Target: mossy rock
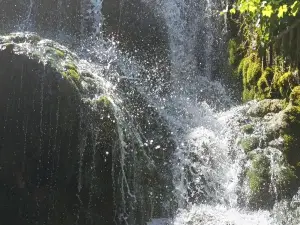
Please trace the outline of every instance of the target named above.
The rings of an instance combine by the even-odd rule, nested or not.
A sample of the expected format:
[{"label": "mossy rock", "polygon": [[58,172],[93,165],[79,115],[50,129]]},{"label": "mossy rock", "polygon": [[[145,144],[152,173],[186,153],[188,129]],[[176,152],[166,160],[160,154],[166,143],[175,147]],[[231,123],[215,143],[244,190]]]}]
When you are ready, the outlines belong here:
[{"label": "mossy rock", "polygon": [[0,37],[0,51],[4,50],[13,54],[17,53],[18,54],[26,55],[32,59],[37,60],[41,62],[46,66],[54,68],[59,74],[73,85],[74,89],[80,89],[81,85],[80,80],[80,74],[76,66],[75,66],[78,61],[76,55],[63,46],[56,42],[46,39],[42,39],[38,36],[34,34],[30,33],[14,33],[9,35]]},{"label": "mossy rock", "polygon": [[277,113],[284,109],[285,107],[285,102],[284,100],[274,99],[266,99],[259,101],[259,102],[248,110],[247,114],[248,114],[251,116],[258,117],[262,117],[269,113]]},{"label": "mossy rock", "polygon": [[75,69],[76,70],[72,69],[67,69],[66,71],[62,72],[63,76],[67,79],[70,79],[75,82],[78,87],[80,84],[80,76],[77,70]]},{"label": "mossy rock", "polygon": [[[249,200],[250,207],[255,208],[267,208],[269,203],[270,205],[271,203],[270,199],[272,198],[270,192],[269,194],[270,174],[270,161],[267,156],[266,156],[262,154],[255,154],[252,160],[251,165],[246,174],[249,182],[250,193]],[[268,204],[265,203],[268,202]]]},{"label": "mossy rock", "polygon": [[242,139],[240,144],[243,149],[245,152],[246,153],[247,153],[255,149],[259,146],[259,138],[257,137],[248,137],[244,139]]},{"label": "mossy rock", "polygon": [[101,95],[101,97],[97,99],[97,103],[100,104],[102,104],[106,107],[111,107],[111,102],[108,97],[103,95],[102,97]]},{"label": "mossy rock", "polygon": [[287,164],[286,165],[282,165],[280,170],[278,174],[276,179],[276,183],[277,189],[281,198],[289,197],[293,197],[293,193],[294,195],[296,188],[297,190],[297,182],[298,176],[297,178],[296,172],[294,167]]},{"label": "mossy rock", "polygon": [[252,124],[248,124],[242,127],[242,131],[247,134],[252,134],[254,131],[254,126]]},{"label": "mossy rock", "polygon": [[65,56],[65,53],[62,51],[58,49],[55,49],[55,51],[56,55],[62,58]]},{"label": "mossy rock", "polygon": [[277,86],[278,84],[279,91],[282,97],[289,97],[289,95],[291,92],[291,91],[297,84],[295,76],[290,71],[285,73],[278,79]]},{"label": "mossy rock", "polygon": [[[285,110],[284,121],[286,125],[282,130],[282,134],[284,141],[284,152],[288,161],[291,165],[296,166],[300,159],[299,148],[300,150],[300,106],[291,106],[291,105]],[[298,173],[300,172],[299,170]]]},{"label": "mossy rock", "polygon": [[300,86],[295,86],[292,91],[289,97],[290,101],[290,103],[294,106],[300,106]]}]

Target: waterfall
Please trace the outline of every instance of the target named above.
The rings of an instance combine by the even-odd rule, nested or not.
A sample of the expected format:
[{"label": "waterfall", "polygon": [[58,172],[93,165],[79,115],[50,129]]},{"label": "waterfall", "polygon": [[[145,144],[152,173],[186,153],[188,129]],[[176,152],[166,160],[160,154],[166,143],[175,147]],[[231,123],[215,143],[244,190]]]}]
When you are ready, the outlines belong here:
[{"label": "waterfall", "polygon": [[[215,15],[218,3],[210,0],[166,0],[140,1],[150,5],[156,16],[163,21],[167,34],[170,69],[166,67],[170,76],[170,90],[160,93],[160,80],[153,85],[152,78],[161,76],[160,71],[154,64],[150,70],[146,65],[150,62],[139,62],[128,52],[119,50],[119,43],[104,35],[102,27],[105,22],[101,6],[106,0],[56,0],[54,5],[38,3],[34,0],[29,0],[16,5],[17,18],[11,19],[11,24],[2,23],[3,30],[17,30],[22,32],[0,37],[0,60],[8,72],[0,70],[1,79],[0,114],[4,125],[0,130],[0,181],[0,198],[9,203],[11,214],[17,212],[24,225],[35,223],[51,224],[53,218],[56,224],[159,225],[268,225],[299,224],[299,191],[289,199],[283,198],[284,192],[277,183],[282,172],[289,172],[281,153],[282,141],[280,137],[270,141],[268,128],[275,126],[279,112],[271,112],[264,117],[253,116],[252,108],[259,108],[259,103],[255,101],[236,107],[222,82],[215,79],[219,64],[217,55],[221,48]],[[253,197],[249,186],[251,173],[257,169],[244,148],[243,140],[255,140],[249,144],[257,164],[266,163],[269,169],[268,178],[263,186],[265,199],[259,199],[259,195]],[[73,52],[55,42],[24,31],[39,32],[71,47]],[[7,7],[8,13],[1,11],[4,21],[11,15]],[[253,130],[250,134],[242,130],[249,124]],[[122,6],[130,2],[121,0],[113,2]],[[0,213],[7,220],[6,210]],[[4,195],[12,190],[15,195]],[[18,63],[12,64],[15,58],[19,59]],[[23,193],[25,186],[29,191]],[[24,205],[28,204],[29,213]]]},{"label": "waterfall", "polygon": [[188,79],[194,74],[192,73],[197,73],[197,63],[195,53],[196,42],[197,34],[201,26],[198,27],[200,18],[197,13],[197,9],[199,9],[199,4],[195,3],[191,4],[188,4],[184,1],[179,0],[171,1],[167,1],[158,1],[156,6],[158,13],[162,15],[165,20],[168,32],[170,53],[171,69],[171,73],[174,80],[179,79],[183,76]]}]

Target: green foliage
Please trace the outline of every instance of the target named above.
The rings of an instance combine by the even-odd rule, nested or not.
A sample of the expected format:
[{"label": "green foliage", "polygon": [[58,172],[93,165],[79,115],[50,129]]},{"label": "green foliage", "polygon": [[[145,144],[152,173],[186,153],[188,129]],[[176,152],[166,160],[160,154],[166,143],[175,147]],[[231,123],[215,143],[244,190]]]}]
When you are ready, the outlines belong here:
[{"label": "green foliage", "polygon": [[289,12],[293,15],[291,16],[296,16],[300,8],[300,1],[297,1],[297,0],[289,7],[291,8],[291,12]]},{"label": "green foliage", "polygon": [[288,11],[288,8],[286,4],[282,5],[278,8],[278,15],[277,13],[278,18],[283,18],[285,13]]},{"label": "green foliage", "polygon": [[271,5],[268,5],[262,9],[262,15],[266,17],[270,18],[273,12],[273,9]]},{"label": "green foliage", "polygon": [[[259,0],[239,0],[234,4],[233,4],[229,10],[229,13],[233,15],[237,13],[241,16],[239,21],[245,41],[250,45],[254,41],[256,49],[265,48],[279,33],[287,27],[284,24],[292,17],[296,17],[299,11],[300,7],[300,3],[298,0],[294,1],[286,0],[269,0],[265,1]],[[227,12],[225,9],[224,13]]]}]

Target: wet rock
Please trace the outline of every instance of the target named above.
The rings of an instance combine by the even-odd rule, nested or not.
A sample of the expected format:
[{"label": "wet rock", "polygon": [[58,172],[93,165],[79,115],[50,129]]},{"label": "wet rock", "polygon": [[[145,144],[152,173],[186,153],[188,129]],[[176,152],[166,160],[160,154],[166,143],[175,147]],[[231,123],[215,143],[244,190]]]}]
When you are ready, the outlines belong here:
[{"label": "wet rock", "polygon": [[144,224],[152,217],[169,217],[172,207],[177,206],[172,200],[171,152],[175,147],[165,123],[154,108],[149,106],[147,102],[132,84],[111,83],[105,80],[101,70],[85,61],[78,58],[76,54],[59,44],[50,40],[42,39],[37,34],[27,33],[16,33],[0,37],[0,124],[0,172],[1,190],[10,196],[0,195],[3,207],[0,211],[0,215],[8,225],[11,221],[11,215],[15,215],[14,224],[32,224],[36,222],[46,224],[113,224],[115,220],[119,225],[126,221],[130,224]]},{"label": "wet rock", "polygon": [[[299,115],[297,106],[287,105],[284,101],[275,99],[266,99],[261,101],[248,103],[244,110],[244,115],[240,116],[238,127],[242,133],[237,137],[240,147],[246,154],[248,162],[245,166],[245,179],[241,179],[244,189],[242,193],[247,198],[241,197],[242,204],[248,205],[250,208],[261,209],[272,208],[276,200],[290,198],[296,193],[299,182],[299,174],[297,165],[299,158],[297,154],[299,147],[298,137]],[[247,132],[249,127],[251,132]]]},{"label": "wet rock", "polygon": [[252,116],[262,117],[269,113],[276,113],[282,110],[284,107],[283,101],[278,99],[265,99],[258,102],[258,103],[249,109],[247,113]]}]

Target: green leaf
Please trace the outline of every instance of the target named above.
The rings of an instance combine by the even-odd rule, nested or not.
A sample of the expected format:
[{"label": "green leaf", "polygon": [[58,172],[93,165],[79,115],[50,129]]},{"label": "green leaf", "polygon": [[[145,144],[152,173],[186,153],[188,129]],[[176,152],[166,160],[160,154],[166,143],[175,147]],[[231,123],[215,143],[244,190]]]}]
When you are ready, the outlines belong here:
[{"label": "green leaf", "polygon": [[294,16],[296,16],[299,10],[300,6],[300,2],[297,0],[290,6],[291,10],[291,14]]},{"label": "green leaf", "polygon": [[248,8],[248,4],[240,4],[240,5],[239,9],[241,13],[242,13],[246,12]]},{"label": "green leaf", "polygon": [[288,9],[286,4],[281,6],[280,6],[278,10],[278,18],[283,18],[284,13],[286,13]]},{"label": "green leaf", "polygon": [[266,5],[262,11],[262,15],[266,17],[269,17],[270,18],[273,13],[273,10],[271,5],[267,5],[267,7]]},{"label": "green leaf", "polygon": [[253,2],[249,2],[249,7],[248,8],[249,12],[254,13],[255,13],[256,9],[257,11],[257,7]]},{"label": "green leaf", "polygon": [[229,9],[231,10],[229,11],[231,14],[235,14],[236,13],[236,9],[235,8],[231,8],[233,9]]},{"label": "green leaf", "polygon": [[270,37],[270,34],[268,33],[267,32],[264,36],[264,40],[267,41],[269,41]]}]

